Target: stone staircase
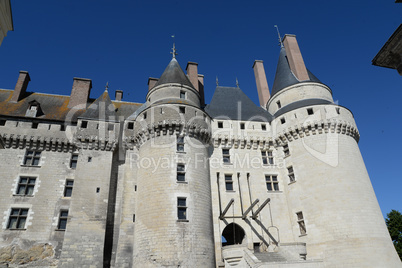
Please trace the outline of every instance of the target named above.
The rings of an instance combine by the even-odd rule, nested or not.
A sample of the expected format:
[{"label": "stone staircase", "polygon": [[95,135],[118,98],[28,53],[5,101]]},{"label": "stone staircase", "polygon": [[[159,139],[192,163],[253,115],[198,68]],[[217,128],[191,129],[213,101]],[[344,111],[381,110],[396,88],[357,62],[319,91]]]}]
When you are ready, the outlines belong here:
[{"label": "stone staircase", "polygon": [[262,262],[284,262],[288,261],[286,257],[277,252],[265,252],[259,253],[261,252],[255,252],[254,255]]}]

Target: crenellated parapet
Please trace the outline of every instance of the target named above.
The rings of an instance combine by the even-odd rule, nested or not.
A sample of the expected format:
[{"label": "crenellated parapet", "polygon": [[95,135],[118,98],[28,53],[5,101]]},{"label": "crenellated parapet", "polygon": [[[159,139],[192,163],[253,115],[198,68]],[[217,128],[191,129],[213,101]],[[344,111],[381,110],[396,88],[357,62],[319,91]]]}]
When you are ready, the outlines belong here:
[{"label": "crenellated parapet", "polygon": [[27,148],[36,150],[47,151],[70,152],[75,151],[75,146],[66,138],[51,137],[47,136],[27,135],[0,133],[0,135],[3,139],[4,145],[5,148],[22,149]]},{"label": "crenellated parapet", "polygon": [[123,137],[125,146],[128,149],[133,149],[134,146],[138,148],[148,140],[160,136],[173,135],[177,136],[178,135],[188,136],[196,138],[206,144],[210,142],[211,137],[211,133],[209,129],[206,124],[201,124],[193,122],[187,122],[180,120],[165,120],[157,122],[145,124],[141,124],[141,128],[138,127],[133,133],[133,135]]},{"label": "crenellated parapet", "polygon": [[107,138],[109,137],[102,138],[98,137],[100,136],[96,136],[84,135],[79,134],[75,136],[74,141],[74,145],[78,148],[88,150],[95,150],[110,151],[114,151],[116,148],[118,144],[118,140],[114,138]]},{"label": "crenellated parapet", "polygon": [[267,150],[271,146],[273,146],[273,141],[274,141],[271,137],[263,136],[242,136],[230,135],[221,134],[215,135],[212,139],[212,143],[215,148],[222,146],[226,148],[244,149],[263,150]]}]

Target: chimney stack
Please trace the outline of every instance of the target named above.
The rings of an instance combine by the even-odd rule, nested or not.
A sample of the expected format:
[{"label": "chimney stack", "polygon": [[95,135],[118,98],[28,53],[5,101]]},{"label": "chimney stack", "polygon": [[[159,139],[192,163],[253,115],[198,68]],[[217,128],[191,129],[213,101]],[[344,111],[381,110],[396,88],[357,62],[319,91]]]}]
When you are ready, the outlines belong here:
[{"label": "chimney stack", "polygon": [[92,89],[92,83],[91,79],[79,78],[74,78],[74,80],[72,90],[69,101],[68,108],[73,108],[77,106],[78,109],[82,109],[85,108],[89,98],[91,87]]},{"label": "chimney stack", "polygon": [[295,35],[286,34],[283,39],[284,46],[286,51],[286,53],[291,70],[298,80],[301,81],[309,80],[310,79],[306,68],[299,48]]},{"label": "chimney stack", "polygon": [[28,72],[26,71],[20,71],[19,73],[19,77],[16,84],[12,97],[10,100],[10,102],[17,102],[21,100],[25,95],[28,84],[30,80],[30,77]]},{"label": "chimney stack", "polygon": [[123,91],[121,90],[116,90],[115,95],[115,100],[117,101],[121,101],[123,96]]},{"label": "chimney stack", "polygon": [[155,85],[158,81],[158,79],[156,78],[149,77],[148,82],[148,90],[150,91]]},{"label": "chimney stack", "polygon": [[186,68],[187,74],[190,81],[196,90],[199,91],[198,82],[198,63],[192,62],[188,62]]},{"label": "chimney stack", "polygon": [[200,74],[198,74],[198,88],[201,100],[201,107],[204,107],[205,105],[204,87],[204,75]]},{"label": "chimney stack", "polygon": [[260,105],[262,108],[267,109],[265,107],[270,97],[270,94],[268,85],[264,68],[262,60],[255,60],[253,66],[256,83],[258,94]]}]

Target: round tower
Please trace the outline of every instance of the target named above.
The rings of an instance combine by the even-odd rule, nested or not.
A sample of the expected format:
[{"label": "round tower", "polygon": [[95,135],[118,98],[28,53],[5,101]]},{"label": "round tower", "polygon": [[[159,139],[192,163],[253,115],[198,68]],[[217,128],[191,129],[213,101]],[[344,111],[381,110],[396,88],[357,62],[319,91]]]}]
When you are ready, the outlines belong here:
[{"label": "round tower", "polygon": [[359,134],[352,113],[346,108],[334,104],[331,90],[306,69],[294,36],[287,35],[284,39],[284,46],[281,51],[271,97],[267,104],[267,110],[276,118],[271,122],[274,138],[278,145],[286,147],[282,175],[288,200],[290,217],[293,227],[292,231],[295,241],[307,243],[307,259],[322,259],[325,267],[400,267],[400,261],[393,246],[358,146]]},{"label": "round tower", "polygon": [[154,87],[149,89],[146,103],[137,114],[134,125],[136,144],[138,149],[137,196],[134,236],[134,267],[191,267],[195,265],[201,267],[213,267],[215,263],[213,236],[211,196],[208,157],[208,147],[210,136],[210,119],[201,109],[200,94],[187,77],[174,57],[171,61]]}]

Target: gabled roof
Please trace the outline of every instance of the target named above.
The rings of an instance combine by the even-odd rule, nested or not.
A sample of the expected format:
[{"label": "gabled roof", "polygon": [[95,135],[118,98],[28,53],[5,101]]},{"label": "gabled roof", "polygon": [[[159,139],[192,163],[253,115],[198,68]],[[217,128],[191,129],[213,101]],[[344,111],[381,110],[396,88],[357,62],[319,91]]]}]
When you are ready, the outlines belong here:
[{"label": "gabled roof", "polygon": [[226,87],[218,86],[215,91],[212,99],[210,104],[205,107],[205,111],[214,119],[226,119],[248,121],[255,121],[266,122],[271,121],[272,117],[267,111],[260,107],[254,104],[240,88],[236,87]]},{"label": "gabled roof", "polygon": [[176,83],[189,86],[193,88],[195,88],[194,87],[180,66],[178,62],[174,57],[170,62],[154,87],[158,86],[163,84]]},{"label": "gabled roof", "polygon": [[116,108],[112,102],[110,98],[107,90],[105,90],[103,94],[92,103],[87,109],[79,118],[92,119],[96,120],[109,121],[118,121],[118,119],[116,115]]},{"label": "gabled roof", "polygon": [[283,89],[287,87],[298,83],[309,82],[316,82],[321,83],[321,81],[316,77],[307,69],[307,70],[310,80],[304,81],[299,81],[293,73],[290,68],[286,54],[286,51],[284,47],[282,47],[280,53],[278,61],[276,73],[272,89],[271,90],[271,97]]}]

